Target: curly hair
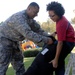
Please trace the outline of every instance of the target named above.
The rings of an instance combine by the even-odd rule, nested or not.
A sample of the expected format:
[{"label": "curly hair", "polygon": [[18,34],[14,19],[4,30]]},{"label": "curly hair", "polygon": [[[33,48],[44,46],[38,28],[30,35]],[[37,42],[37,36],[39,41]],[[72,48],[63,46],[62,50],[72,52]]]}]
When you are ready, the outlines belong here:
[{"label": "curly hair", "polygon": [[63,8],[62,4],[61,4],[57,2],[54,1],[52,2],[47,5],[47,9],[45,10],[50,11],[50,10],[55,11],[53,12],[57,15],[61,18],[64,14],[65,13],[65,9]]}]

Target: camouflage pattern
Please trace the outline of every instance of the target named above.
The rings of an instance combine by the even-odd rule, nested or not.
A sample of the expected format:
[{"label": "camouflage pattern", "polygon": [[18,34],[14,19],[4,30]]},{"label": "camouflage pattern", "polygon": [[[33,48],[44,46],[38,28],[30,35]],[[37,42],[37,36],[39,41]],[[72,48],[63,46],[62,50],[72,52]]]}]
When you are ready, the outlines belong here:
[{"label": "camouflage pattern", "polygon": [[16,72],[16,75],[22,75],[25,71],[23,61],[23,56],[22,51],[20,51],[19,47],[18,49],[18,44],[17,43],[10,40],[6,38],[2,37],[1,39],[0,37],[0,75],[6,75],[6,71],[10,62],[11,62],[12,65]]},{"label": "camouflage pattern", "polygon": [[47,43],[48,39],[49,38],[45,37],[49,35],[46,33],[41,29],[39,24],[37,24],[35,20],[31,19],[30,20],[28,16],[25,11],[24,9],[23,11],[21,11],[17,13],[16,13],[11,16],[4,22],[2,24],[0,27],[0,75],[5,75],[6,73],[6,71],[10,62],[12,63],[13,67],[16,71],[16,75],[22,75],[25,71],[23,61],[23,57],[22,53],[18,47],[20,45],[18,44],[20,40],[21,41],[25,39],[25,38],[33,41],[37,43],[41,43],[42,42]]}]

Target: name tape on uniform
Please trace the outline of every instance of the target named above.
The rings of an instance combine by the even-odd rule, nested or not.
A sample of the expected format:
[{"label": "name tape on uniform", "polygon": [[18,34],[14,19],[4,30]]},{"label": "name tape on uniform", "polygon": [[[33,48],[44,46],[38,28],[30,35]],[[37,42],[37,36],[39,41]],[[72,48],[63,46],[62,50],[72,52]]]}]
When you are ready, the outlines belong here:
[{"label": "name tape on uniform", "polygon": [[43,55],[45,55],[48,51],[48,49],[46,48],[40,53]]}]

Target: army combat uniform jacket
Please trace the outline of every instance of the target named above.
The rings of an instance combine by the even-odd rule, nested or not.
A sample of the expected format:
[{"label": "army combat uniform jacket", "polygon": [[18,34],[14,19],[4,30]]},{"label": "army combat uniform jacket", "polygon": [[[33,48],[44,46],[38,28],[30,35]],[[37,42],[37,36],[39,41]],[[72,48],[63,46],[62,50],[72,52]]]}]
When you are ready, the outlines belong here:
[{"label": "army combat uniform jacket", "polygon": [[37,43],[41,43],[42,42],[47,43],[48,41],[48,37],[46,37],[47,35],[40,27],[40,25],[34,20],[29,18],[25,11],[26,10],[21,11],[17,13],[16,13],[11,16],[1,24],[0,29],[0,75],[5,75],[7,68],[9,64],[10,61],[16,71],[16,75],[22,75],[25,71],[23,62],[23,58],[22,54],[19,49],[18,46],[18,42],[24,40],[25,38]]}]

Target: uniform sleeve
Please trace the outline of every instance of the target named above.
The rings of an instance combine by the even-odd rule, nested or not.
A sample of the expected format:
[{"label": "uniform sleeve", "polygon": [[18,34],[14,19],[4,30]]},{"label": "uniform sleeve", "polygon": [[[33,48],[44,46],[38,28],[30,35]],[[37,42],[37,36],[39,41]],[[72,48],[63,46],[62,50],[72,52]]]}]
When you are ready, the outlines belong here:
[{"label": "uniform sleeve", "polygon": [[[42,43],[40,42],[47,43],[48,41],[48,37],[44,36],[33,31],[31,29],[28,23],[27,24],[27,20],[19,19],[21,20],[17,20],[15,26],[14,24],[14,29],[18,31],[16,32],[18,32],[26,38],[36,43]],[[41,32],[43,32],[42,30]]]},{"label": "uniform sleeve", "polygon": [[42,29],[39,24],[38,24],[35,20],[34,23],[37,27],[38,25],[38,28],[37,33],[44,36],[49,36],[49,34]]}]

